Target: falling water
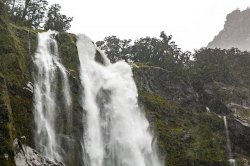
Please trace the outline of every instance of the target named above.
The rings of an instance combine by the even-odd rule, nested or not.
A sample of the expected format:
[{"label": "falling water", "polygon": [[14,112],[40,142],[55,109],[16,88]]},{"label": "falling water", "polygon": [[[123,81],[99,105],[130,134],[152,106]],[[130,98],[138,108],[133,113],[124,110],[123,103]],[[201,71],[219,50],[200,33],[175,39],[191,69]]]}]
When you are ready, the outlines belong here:
[{"label": "falling water", "polygon": [[[59,116],[63,113],[59,115],[59,111],[65,110],[66,111],[70,111],[71,100],[68,79],[66,70],[60,62],[56,40],[54,38],[57,32],[49,31],[44,33],[40,33],[38,36],[38,46],[37,51],[33,60],[34,64],[35,70],[33,74],[34,84],[34,112],[36,128],[35,137],[35,142],[37,147],[42,153],[44,155],[49,158],[53,161],[58,161],[63,162],[63,154],[65,153],[61,144],[61,138],[63,134],[57,128]],[[69,120],[70,113],[66,113]],[[58,104],[59,103],[64,103],[63,106]],[[62,92],[57,88],[61,87]]]},{"label": "falling water", "polygon": [[[161,165],[158,159],[152,137],[149,130],[149,124],[148,122],[139,108],[137,99],[138,95],[136,86],[132,77],[132,72],[130,66],[126,63],[122,61],[112,64],[108,62],[103,65],[95,61],[96,49],[89,38],[83,35],[79,35],[77,45],[80,62],[80,76],[83,89],[82,105],[86,113],[86,120],[84,126],[85,130],[82,143],[83,149],[86,153],[84,157],[84,164],[90,166],[159,166]],[[106,55],[101,54],[105,61],[107,61]]]},{"label": "falling water", "polygon": [[236,166],[235,160],[233,159],[232,155],[231,144],[229,134],[227,122],[227,120],[226,116],[223,116],[224,123],[225,127],[226,138],[227,144],[227,149],[229,158],[229,162],[231,166]]}]

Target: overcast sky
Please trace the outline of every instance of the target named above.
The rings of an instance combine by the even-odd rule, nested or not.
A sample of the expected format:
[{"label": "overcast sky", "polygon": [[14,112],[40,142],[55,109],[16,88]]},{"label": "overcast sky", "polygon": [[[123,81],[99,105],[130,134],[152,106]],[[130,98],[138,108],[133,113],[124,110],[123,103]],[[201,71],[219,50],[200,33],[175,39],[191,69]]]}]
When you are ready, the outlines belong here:
[{"label": "overcast sky", "polygon": [[146,36],[159,37],[161,31],[165,31],[167,35],[173,35],[173,39],[183,51],[196,49],[207,45],[220,30],[223,29],[224,22],[228,13],[238,8],[242,10],[250,6],[250,0],[48,0],[50,4],[55,3],[59,3],[62,7],[62,12],[69,16],[73,16],[74,18],[70,32],[76,33],[84,33],[95,41],[101,40],[106,36],[115,35],[122,39],[128,38],[135,39]]}]

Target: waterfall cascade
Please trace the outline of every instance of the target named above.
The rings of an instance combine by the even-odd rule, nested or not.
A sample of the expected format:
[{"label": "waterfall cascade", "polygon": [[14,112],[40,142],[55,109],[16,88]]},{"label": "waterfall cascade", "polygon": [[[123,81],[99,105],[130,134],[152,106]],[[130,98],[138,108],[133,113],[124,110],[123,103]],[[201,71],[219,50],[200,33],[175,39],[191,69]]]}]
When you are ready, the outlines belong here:
[{"label": "waterfall cascade", "polygon": [[226,116],[223,116],[224,123],[225,127],[226,138],[227,144],[227,149],[229,158],[229,162],[231,166],[236,166],[235,160],[234,160],[232,155],[231,144],[229,134],[227,120]]},{"label": "waterfall cascade", "polygon": [[[77,45],[80,63],[80,77],[82,88],[80,102],[83,110],[80,109],[72,111],[71,93],[66,69],[60,62],[56,40],[54,38],[57,32],[49,31],[38,35],[39,41],[37,51],[33,59],[34,65],[33,80],[34,78],[34,114],[36,127],[35,138],[35,142],[38,150],[46,157],[56,162],[60,162],[66,165],[105,166],[158,166],[162,165],[158,159],[155,146],[155,142],[149,130],[149,124],[144,115],[139,108],[137,99],[138,95],[136,86],[132,76],[132,71],[130,66],[126,63],[122,61],[112,64],[105,55],[99,49],[95,47],[90,39],[83,35],[79,35]],[[100,63],[95,60],[96,49],[100,54],[103,64]],[[72,117],[72,113],[76,111],[83,114],[79,117]],[[76,126],[69,132],[73,120],[77,125],[82,124],[82,126]],[[78,162],[80,156],[83,160]]]},{"label": "waterfall cascade", "polygon": [[[57,43],[54,38],[57,32],[50,31],[43,33],[38,34],[38,45],[37,52],[33,60],[34,64],[35,70],[33,74],[34,84],[34,113],[36,129],[35,136],[35,142],[38,149],[45,156],[53,161],[57,161],[64,162],[64,149],[61,145],[63,136],[64,133],[61,133],[63,126],[58,126],[59,121],[58,119],[59,113],[62,109],[67,111],[66,116],[67,116],[66,121],[70,123],[70,113],[71,101],[69,84],[67,75],[66,70],[60,62],[60,60],[58,52]],[[58,104],[63,103],[65,104]]]},{"label": "waterfall cascade", "polygon": [[96,166],[159,166],[161,165],[158,159],[154,145],[152,136],[149,130],[149,124],[138,106],[137,96],[138,97],[136,85],[132,77],[131,67],[126,63],[122,61],[112,64],[110,64],[104,54],[102,54],[105,64],[104,65],[95,61],[96,49],[90,39],[84,35],[79,35],[77,45],[80,62],[80,76],[83,89],[82,105],[86,112],[86,119],[84,123],[85,132],[83,136],[82,146],[85,153],[84,161],[85,165]]}]

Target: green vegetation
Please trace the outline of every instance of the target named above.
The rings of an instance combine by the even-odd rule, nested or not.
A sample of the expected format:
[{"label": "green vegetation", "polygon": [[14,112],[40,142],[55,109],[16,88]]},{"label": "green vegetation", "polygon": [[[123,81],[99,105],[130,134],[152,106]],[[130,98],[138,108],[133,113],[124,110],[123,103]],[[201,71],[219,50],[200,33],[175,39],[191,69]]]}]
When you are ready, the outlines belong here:
[{"label": "green vegetation", "polygon": [[13,126],[12,109],[11,109],[9,96],[5,82],[3,75],[0,72],[0,146],[0,165],[14,165],[14,159],[13,148],[12,144],[14,137],[13,130]]},{"label": "green vegetation", "polygon": [[104,50],[110,60],[113,62],[120,60],[124,60],[128,62],[136,62],[143,63],[155,66],[159,66],[165,69],[183,68],[185,64],[189,61],[191,54],[190,52],[182,52],[172,40],[171,42],[172,36],[167,36],[164,31],[160,33],[160,39],[154,37],[152,38],[149,37],[141,38],[135,41],[134,44],[131,44],[132,39],[127,39],[121,40],[115,36],[105,37],[104,41],[100,41],[96,42],[97,46]]},{"label": "green vegetation", "polygon": [[47,16],[47,18],[45,22],[44,29],[47,30],[55,30],[60,32],[64,32],[70,29],[71,25],[70,24],[71,21],[73,21],[73,17],[69,17],[69,19],[66,15],[62,15],[60,12],[61,6],[58,4],[54,4],[53,6],[52,4],[48,11]]},{"label": "green vegetation", "polygon": [[67,17],[67,16],[60,13],[61,6],[58,4],[52,4],[48,9],[48,1],[46,0],[3,0],[3,3],[11,21],[15,24],[22,26],[24,26],[35,29],[39,29],[50,30],[48,29],[55,30],[60,32],[64,32],[70,29],[71,25],[69,24],[73,21],[73,17]]},{"label": "green vegetation", "polygon": [[193,112],[182,107],[177,103],[171,102],[166,100],[158,95],[143,91],[139,93],[141,103],[142,103],[147,117],[151,122],[158,140],[160,153],[165,155],[165,164],[169,166],[176,165],[226,165],[227,161],[227,155],[225,149],[225,138],[223,125],[223,121],[214,113],[208,114]]}]

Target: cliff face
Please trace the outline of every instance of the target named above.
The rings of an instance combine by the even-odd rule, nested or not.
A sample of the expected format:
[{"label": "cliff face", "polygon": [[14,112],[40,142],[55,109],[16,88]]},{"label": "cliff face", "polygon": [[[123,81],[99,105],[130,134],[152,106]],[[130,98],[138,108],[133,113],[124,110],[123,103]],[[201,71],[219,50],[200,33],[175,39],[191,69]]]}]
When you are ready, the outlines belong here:
[{"label": "cliff face", "polygon": [[[250,131],[249,122],[250,93],[248,86],[237,85],[232,85],[225,82],[214,81],[207,83],[194,85],[182,79],[174,80],[170,71],[157,67],[142,65],[133,65],[134,78],[137,84],[140,104],[150,122],[152,129],[155,133],[161,154],[161,158],[166,161],[166,165],[172,166],[191,165],[203,165],[207,166],[222,165],[228,165],[228,156],[226,148],[226,140],[224,124],[222,116],[227,115],[233,155],[237,160],[238,165],[243,165],[250,157]],[[37,45],[37,32],[26,28],[16,26],[8,22],[6,17],[0,16],[0,166],[10,166],[15,165],[14,158],[23,159],[31,163],[33,158],[24,154],[28,152],[32,152],[34,158],[44,163],[55,165],[60,165],[60,163],[52,163],[30,148],[35,149],[33,133],[34,127],[32,108],[32,99],[33,95],[32,90],[32,73],[33,69],[32,58],[35,52]],[[82,109],[78,102],[79,88],[80,89],[78,68],[79,64],[76,46],[76,39],[75,35],[66,33],[60,33],[56,37],[62,62],[67,69],[73,98],[73,106],[72,113],[74,118],[73,124],[77,139],[81,139],[81,135],[77,135],[82,129],[80,124],[82,118],[81,115]],[[69,158],[70,156],[74,162],[68,165],[80,165],[82,155],[69,153]],[[80,145],[74,145],[74,147],[80,149]],[[62,120],[58,125],[64,125]],[[15,140],[17,137],[19,141]]]},{"label": "cliff face", "polygon": [[[9,163],[10,165],[13,164],[13,158],[14,156],[12,144],[15,137],[19,135],[28,135],[29,142],[33,142],[31,137],[32,133],[30,126],[32,126],[32,113],[31,111],[32,95],[24,89],[28,81],[31,80],[31,73],[29,68],[31,63],[31,58],[28,58],[28,51],[27,47],[28,37],[28,30],[16,27],[8,23],[7,19],[1,15],[0,18],[0,37],[1,35],[0,44],[1,42],[0,51],[0,66],[1,78],[1,90],[2,106],[0,110],[1,114],[1,123],[2,121],[1,127],[5,125],[5,130],[1,130],[2,134],[0,136],[3,142],[1,140],[1,156],[0,165]],[[32,48],[30,51],[30,55],[33,51],[33,54],[36,43],[36,35],[34,32],[30,32],[30,38],[32,41]]]},{"label": "cliff face", "polygon": [[[32,73],[34,69],[32,59],[35,53],[37,46],[37,33],[39,32],[23,27],[19,27],[9,22],[7,17],[3,14],[0,14],[0,90],[0,147],[0,166],[11,165],[15,165],[15,154],[19,154],[13,146],[14,140],[17,139],[24,144],[23,147],[27,147],[26,144],[30,147],[35,148],[34,138],[33,134],[35,129],[33,120],[34,118],[32,111],[33,95],[33,84]],[[57,36],[57,37],[61,58],[69,72],[74,103],[77,103],[78,83],[78,57],[75,43],[76,39],[74,35],[63,33]],[[78,104],[74,104],[74,109],[79,111],[73,111],[73,116],[77,118],[74,121],[74,125],[78,126],[81,116],[79,116],[81,108]],[[27,153],[30,153],[31,157],[38,158],[52,164],[51,162],[36,155],[36,153],[31,154],[32,150],[28,150]],[[76,165],[77,161],[80,161],[80,157],[76,154],[71,154],[76,162],[71,165]],[[80,145],[75,145],[75,148],[80,148]],[[23,161],[33,159],[23,158]]]},{"label": "cliff face", "polygon": [[162,154],[166,154],[166,165],[227,165],[228,156],[226,144],[226,139],[225,128],[223,120],[223,116],[227,116],[233,156],[237,159],[237,163],[240,165],[249,160],[250,152],[248,145],[250,144],[249,134],[250,130],[249,123],[249,102],[250,100],[248,88],[235,86],[221,82],[211,82],[204,84],[199,88],[181,80],[178,82],[173,82],[169,71],[151,66],[139,66],[133,68],[135,77],[139,90],[139,98],[148,118],[150,121],[158,138],[159,148]]},{"label": "cliff face", "polygon": [[238,48],[243,51],[248,50],[249,52],[250,48],[250,9],[243,10],[245,11],[236,10],[227,15],[226,20],[224,25],[224,29],[220,31],[218,35],[214,37],[213,41],[211,41],[208,45],[209,48],[216,48],[229,49],[233,47]]}]

